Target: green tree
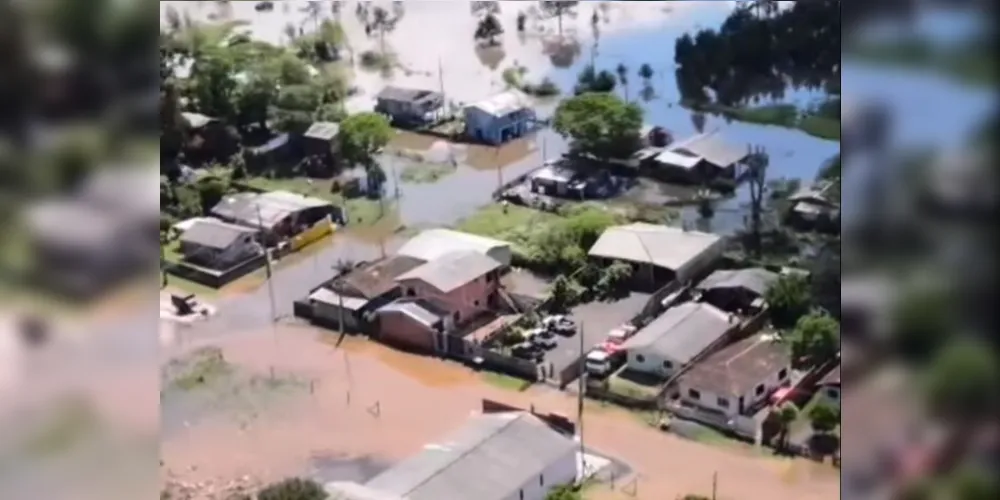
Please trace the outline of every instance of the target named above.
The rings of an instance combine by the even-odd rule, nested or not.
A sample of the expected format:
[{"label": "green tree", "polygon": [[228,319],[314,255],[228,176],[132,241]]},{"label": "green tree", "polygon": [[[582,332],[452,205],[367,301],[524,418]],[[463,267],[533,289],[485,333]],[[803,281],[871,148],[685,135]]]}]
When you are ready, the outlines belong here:
[{"label": "green tree", "polygon": [[221,201],[228,191],[229,187],[227,182],[217,177],[205,177],[199,180],[196,186],[198,191],[202,213],[207,213],[217,204]]},{"label": "green tree", "polygon": [[576,304],[582,292],[579,285],[564,275],[559,275],[552,283],[550,289],[550,299],[549,303],[551,311],[560,312],[564,312]]},{"label": "green tree", "polygon": [[800,317],[806,314],[812,306],[809,281],[806,276],[795,273],[790,273],[781,276],[771,284],[765,293],[765,299],[768,305],[771,319],[774,325],[780,328],[786,328],[796,324]]},{"label": "green tree", "polygon": [[[384,171],[377,160],[377,156],[393,137],[393,131],[387,118],[381,114],[370,112],[366,112],[349,116],[342,122],[338,140],[342,157],[349,164],[360,165],[366,170],[369,186],[373,192],[381,194],[383,185],[387,178]],[[379,196],[380,204],[383,199]]]},{"label": "green tree", "polygon": [[326,500],[328,496],[323,487],[318,483],[310,479],[298,478],[291,478],[270,485],[259,491],[257,495],[257,500]]},{"label": "green tree", "polygon": [[391,27],[392,20],[391,22],[388,11],[381,7],[375,6],[372,12],[373,18],[372,25],[372,29],[376,31],[379,35],[380,51],[384,57],[386,55],[385,38],[385,34]]},{"label": "green tree", "polygon": [[840,350],[840,326],[837,320],[824,311],[815,310],[798,319],[789,337],[789,342],[793,358],[796,362],[807,359],[809,363],[818,364],[833,358]]},{"label": "green tree", "polygon": [[1000,367],[994,350],[981,341],[969,338],[954,337],[943,347],[932,361],[927,371],[924,387],[927,402],[932,412],[941,418],[960,423],[967,424],[988,420],[1000,406]]},{"label": "green tree", "polygon": [[775,415],[779,427],[778,432],[777,441],[779,449],[785,449],[787,448],[791,425],[799,418],[799,409],[792,402],[783,402],[775,411]]},{"label": "green tree", "polygon": [[763,229],[762,225],[765,206],[765,199],[767,180],[767,169],[769,165],[769,156],[763,148],[759,147],[752,151],[746,161],[750,174],[748,178],[750,195],[750,215],[749,222],[750,248],[753,255],[758,259],[762,258],[763,250],[762,233]]},{"label": "green tree", "polygon": [[654,71],[651,65],[647,63],[643,63],[640,67],[638,71],[638,75],[648,84],[649,80],[651,80],[654,75]]},{"label": "green tree", "polygon": [[473,37],[478,40],[486,40],[491,45],[497,45],[496,37],[501,36],[504,32],[503,28],[497,16],[491,13],[483,17],[478,23]]},{"label": "green tree", "polygon": [[236,93],[238,84],[234,77],[236,70],[234,63],[228,55],[221,51],[211,51],[197,58],[192,66],[191,77],[193,96],[196,102],[196,109],[205,114],[232,123],[237,118],[236,105]]},{"label": "green tree", "polygon": [[553,126],[556,131],[564,137],[572,139],[574,150],[580,153],[588,154],[602,160],[627,157],[635,151],[640,141],[640,132],[643,125],[643,112],[637,105],[625,102],[612,94],[587,93],[562,101],[556,109]]},{"label": "green tree", "polygon": [[826,404],[818,404],[810,409],[808,416],[812,428],[816,433],[826,434],[832,432],[840,423],[840,414],[836,409]]},{"label": "green tree", "polygon": [[614,74],[606,70],[597,71],[593,65],[589,64],[584,66],[578,75],[574,93],[578,95],[590,92],[604,92],[608,93],[614,90],[617,84],[617,80]]},{"label": "green tree", "polygon": [[545,500],[582,500],[582,496],[578,489],[575,488],[571,485],[559,485],[550,490],[546,495]]},{"label": "green tree", "polygon": [[563,16],[573,10],[579,3],[579,1],[541,1],[542,8],[550,12],[558,18],[558,32],[560,36],[563,34]]},{"label": "green tree", "polygon": [[525,30],[527,17],[524,12],[518,12],[516,20],[516,28],[518,33],[523,33]]},{"label": "green tree", "polygon": [[303,133],[314,121],[314,112],[322,106],[324,99],[323,90],[317,86],[309,85],[290,85],[281,88],[276,97],[274,104],[270,109],[270,114],[273,119],[278,130],[291,133]]}]

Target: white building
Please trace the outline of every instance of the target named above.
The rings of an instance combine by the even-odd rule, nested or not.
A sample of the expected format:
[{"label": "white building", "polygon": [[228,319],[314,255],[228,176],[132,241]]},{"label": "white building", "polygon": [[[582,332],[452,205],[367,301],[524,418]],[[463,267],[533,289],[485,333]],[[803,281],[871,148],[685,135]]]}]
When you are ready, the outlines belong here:
[{"label": "white building", "polygon": [[627,365],[629,369],[668,378],[676,373],[708,349],[718,344],[729,331],[737,325],[735,317],[705,303],[686,302],[670,308],[627,340],[623,345],[627,352]]},{"label": "white building", "polygon": [[524,412],[505,412],[476,415],[462,428],[440,442],[426,445],[422,452],[402,462],[362,485],[329,482],[326,487],[332,498],[360,500],[542,500],[553,487],[577,481],[579,445],[571,437],[558,432],[534,415]]},{"label": "white building", "polygon": [[590,257],[603,260],[607,263],[618,261],[628,262],[635,267],[636,276],[662,285],[674,279],[684,282],[692,279],[705,272],[720,259],[725,249],[726,240],[719,235],[648,223],[634,223],[607,228],[587,253]]},{"label": "white building", "polygon": [[430,229],[422,232],[407,242],[397,251],[397,255],[415,258],[428,262],[434,261],[447,254],[459,251],[471,250],[491,257],[505,267],[510,265],[512,256],[510,244],[503,241],[467,233],[445,229]]}]

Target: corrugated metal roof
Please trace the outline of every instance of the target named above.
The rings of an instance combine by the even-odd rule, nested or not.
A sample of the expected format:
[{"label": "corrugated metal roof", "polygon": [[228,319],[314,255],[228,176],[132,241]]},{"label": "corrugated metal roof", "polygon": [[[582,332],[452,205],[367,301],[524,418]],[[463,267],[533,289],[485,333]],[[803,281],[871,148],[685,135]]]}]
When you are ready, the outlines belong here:
[{"label": "corrugated metal roof", "polygon": [[746,268],[748,269],[726,270],[719,270],[714,272],[697,285],[697,289],[706,290],[716,288],[743,288],[759,295],[764,295],[773,282],[778,279],[778,274],[762,268]]},{"label": "corrugated metal roof", "polygon": [[723,238],[718,235],[647,223],[634,223],[628,225],[609,227],[587,253],[592,256],[622,260],[640,263],[649,263],[659,267],[676,271],[703,254]]},{"label": "corrugated metal roof", "polygon": [[628,350],[636,349],[650,350],[666,358],[682,364],[687,363],[723,336],[731,326],[729,315],[710,305],[702,303],[686,302],[670,308],[648,325],[640,330],[622,345]]},{"label": "corrugated metal roof", "polygon": [[312,301],[340,307],[341,303],[344,309],[354,311],[359,310],[367,304],[368,300],[362,298],[352,297],[344,295],[340,295],[336,292],[326,287],[322,287],[313,292],[308,298]]},{"label": "corrugated metal roof", "polygon": [[349,482],[331,482],[324,485],[324,488],[328,496],[328,500],[404,500],[402,497],[382,492],[357,483]]},{"label": "corrugated metal roof", "polygon": [[387,100],[403,102],[411,102],[423,99],[427,97],[441,95],[437,92],[421,89],[405,88],[393,86],[386,86],[377,94],[376,98],[382,100]]},{"label": "corrugated metal roof", "polygon": [[379,313],[392,312],[396,312],[407,315],[414,320],[430,328],[434,327],[447,316],[447,312],[425,300],[415,299],[413,300],[401,299],[385,305],[378,310]]},{"label": "corrugated metal roof", "polygon": [[698,164],[703,159],[698,156],[694,156],[673,151],[668,150],[657,154],[654,161],[668,165],[681,167],[687,169],[691,168]]},{"label": "corrugated metal roof", "polygon": [[703,360],[695,364],[688,372],[681,376],[681,380],[691,387],[719,395],[741,396],[749,392],[768,378],[777,374],[779,370],[789,368],[791,363],[788,349],[774,339],[759,335],[737,342],[709,355]]},{"label": "corrugated metal roof", "polygon": [[728,143],[716,132],[697,135],[670,147],[670,151],[679,152],[686,152],[701,158],[719,167],[727,167],[746,158],[749,154],[747,149],[734,146]]},{"label": "corrugated metal roof", "polygon": [[570,438],[558,433],[530,414],[517,412],[476,415],[461,429],[442,442],[426,446],[421,453],[406,460],[368,482],[369,487],[412,500],[504,500],[515,496],[520,486],[540,475],[545,469],[568,455],[575,459],[576,443]]},{"label": "corrugated metal roof", "polygon": [[222,218],[235,220],[241,224],[253,227],[261,227],[268,228],[272,227],[289,215],[307,209],[332,205],[329,201],[285,191],[272,191],[264,193],[242,193],[226,197],[210,211],[215,215]]},{"label": "corrugated metal roof", "polygon": [[460,287],[499,268],[501,264],[494,259],[482,253],[472,250],[461,250],[446,254],[411,270],[397,277],[395,281],[414,280],[420,280],[433,286],[442,292],[447,293]]},{"label": "corrugated metal roof", "polygon": [[191,243],[210,248],[221,250],[227,248],[242,236],[254,234],[255,230],[234,224],[230,224],[211,218],[205,218],[194,223],[181,236],[182,243]]},{"label": "corrugated metal roof", "polygon": [[338,135],[340,128],[340,124],[333,122],[314,122],[304,134],[304,137],[322,140],[331,140]]},{"label": "corrugated metal roof", "polygon": [[[445,229],[430,229],[422,232],[407,242],[397,251],[397,255],[403,255],[428,261],[432,261],[448,253],[464,250],[471,250],[486,254],[498,248],[510,248],[509,243],[503,241],[471,234]],[[508,265],[510,261],[505,262],[501,261],[501,264]]]},{"label": "corrugated metal roof", "polygon": [[471,104],[467,107],[478,109],[494,117],[501,117],[516,111],[530,107],[530,102],[525,94],[513,90],[509,90],[490,97],[481,101]]}]

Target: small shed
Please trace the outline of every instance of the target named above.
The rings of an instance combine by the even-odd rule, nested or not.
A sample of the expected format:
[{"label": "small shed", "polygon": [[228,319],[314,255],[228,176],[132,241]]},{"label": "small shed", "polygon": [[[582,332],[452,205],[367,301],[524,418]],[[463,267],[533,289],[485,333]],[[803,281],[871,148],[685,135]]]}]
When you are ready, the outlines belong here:
[{"label": "small shed", "polygon": [[717,131],[694,136],[671,146],[656,157],[655,162],[659,176],[666,179],[690,183],[705,183],[720,179],[736,180],[737,176],[737,166],[749,156],[749,150],[730,145]]},{"label": "small shed", "polygon": [[339,151],[338,142],[340,124],[333,122],[314,122],[306,131],[303,135],[304,150],[307,156],[316,156],[324,158],[332,158]]}]

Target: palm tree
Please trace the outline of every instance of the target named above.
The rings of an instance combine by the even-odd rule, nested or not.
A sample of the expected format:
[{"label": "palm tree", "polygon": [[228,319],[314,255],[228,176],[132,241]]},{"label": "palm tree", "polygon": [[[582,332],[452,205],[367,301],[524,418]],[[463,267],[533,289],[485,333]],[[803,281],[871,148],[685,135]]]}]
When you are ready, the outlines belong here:
[{"label": "palm tree", "polygon": [[646,82],[647,86],[654,75],[654,71],[650,64],[646,63],[643,63],[638,70],[638,75]]},{"label": "palm tree", "polygon": [[616,69],[617,76],[620,83],[623,87],[626,101],[629,101],[628,82],[628,69],[623,63],[619,63]]},{"label": "palm tree", "polygon": [[543,1],[541,2],[543,9],[544,9],[555,14],[558,20],[558,30],[560,37],[563,33],[563,15],[567,13],[579,3],[578,1]]},{"label": "palm tree", "polygon": [[387,11],[381,7],[375,7],[373,10],[373,20],[371,25],[374,30],[378,31],[380,43],[380,50],[384,56],[385,54],[385,45],[384,41],[385,37],[385,33],[389,28],[389,16]]}]

